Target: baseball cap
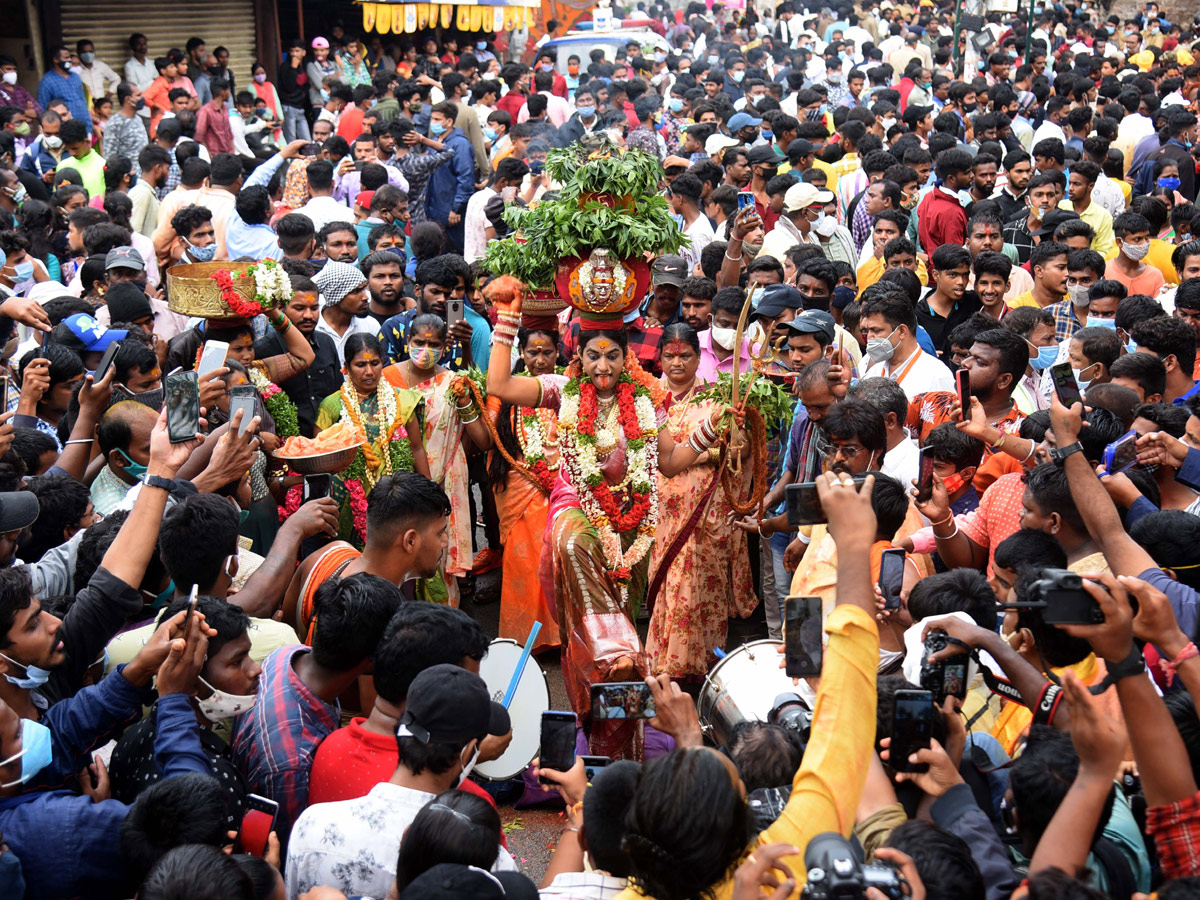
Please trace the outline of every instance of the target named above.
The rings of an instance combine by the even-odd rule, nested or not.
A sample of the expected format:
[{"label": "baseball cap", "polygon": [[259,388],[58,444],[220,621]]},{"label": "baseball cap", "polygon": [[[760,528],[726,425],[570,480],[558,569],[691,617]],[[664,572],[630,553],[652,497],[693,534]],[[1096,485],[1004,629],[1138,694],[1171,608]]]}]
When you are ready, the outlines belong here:
[{"label": "baseball cap", "polygon": [[799,159],[814,152],[815,148],[811,141],[803,138],[796,138],[788,144],[786,151],[789,159]]},{"label": "baseball cap", "polygon": [[804,296],[794,287],[784,284],[771,284],[763,287],[755,314],[773,318],[779,315],[788,309],[800,310],[803,306]]},{"label": "baseball cap", "polygon": [[29,491],[18,491],[16,492],[0,492],[0,533],[6,533],[23,529],[32,524],[39,516],[39,505],[36,495]]},{"label": "baseball cap", "polygon": [[751,148],[747,154],[747,160],[750,165],[768,165],[777,167],[783,161],[769,145],[758,145]]},{"label": "baseball cap", "polygon": [[77,313],[65,318],[61,324],[66,325],[73,337],[83,344],[83,352],[96,352],[106,350],[110,344],[124,339],[128,334],[128,330],[106,328],[90,315],[85,313]]},{"label": "baseball cap", "polygon": [[705,153],[710,156],[716,155],[730,147],[738,146],[740,142],[728,136],[721,134],[713,134],[705,141]]},{"label": "baseball cap", "polygon": [[451,863],[443,863],[426,870],[410,882],[400,894],[402,900],[502,900],[507,896],[504,887],[495,875],[477,867]]},{"label": "baseball cap", "polygon": [[667,254],[657,257],[651,265],[651,286],[666,285],[673,285],[681,288],[684,281],[688,276],[688,267],[686,261],[680,256]]},{"label": "baseball cap", "polygon": [[1042,237],[1050,237],[1059,226],[1065,222],[1081,218],[1075,212],[1068,210],[1052,209],[1045,212],[1040,228],[1033,232],[1031,236]]},{"label": "baseball cap", "polygon": [[834,199],[834,194],[827,190],[822,190],[807,182],[801,182],[789,187],[784,196],[784,212],[792,212],[809,207],[815,203],[828,203]]},{"label": "baseball cap", "polygon": [[828,341],[832,341],[835,335],[835,322],[830,313],[821,310],[809,309],[798,313],[795,319],[788,323],[788,327],[794,331],[801,333],[816,333],[825,335]]},{"label": "baseball cap", "polygon": [[906,123],[917,123],[923,120],[925,116],[934,111],[934,106],[912,105],[910,103],[905,112],[903,118]]},{"label": "baseball cap", "polygon": [[106,293],[104,298],[109,310],[112,322],[135,322],[140,319],[153,315],[153,309],[145,293],[139,289],[137,285],[130,282],[118,282],[110,287]]},{"label": "baseball cap", "polygon": [[355,205],[360,206],[365,209],[369,209],[375,193],[375,190],[365,190],[359,192],[356,196],[355,201]]},{"label": "baseball cap", "polygon": [[752,116],[744,112],[740,112],[733,115],[730,119],[728,124],[728,128],[731,134],[735,133],[743,128],[760,125],[763,120]]},{"label": "baseball cap", "polygon": [[145,270],[145,264],[140,252],[129,246],[121,246],[109,250],[105,258],[105,271],[115,268],[126,268],[140,270]]},{"label": "baseball cap", "polygon": [[311,46],[315,49],[328,49],[330,45],[326,38],[319,36],[312,39]]},{"label": "baseball cap", "polygon": [[407,695],[406,708],[398,729],[398,736],[411,736],[423,743],[451,743],[466,742],[483,734],[504,736],[510,729],[510,719],[504,707],[492,701],[486,683],[476,674],[452,664],[440,664],[425,669],[412,681]]}]

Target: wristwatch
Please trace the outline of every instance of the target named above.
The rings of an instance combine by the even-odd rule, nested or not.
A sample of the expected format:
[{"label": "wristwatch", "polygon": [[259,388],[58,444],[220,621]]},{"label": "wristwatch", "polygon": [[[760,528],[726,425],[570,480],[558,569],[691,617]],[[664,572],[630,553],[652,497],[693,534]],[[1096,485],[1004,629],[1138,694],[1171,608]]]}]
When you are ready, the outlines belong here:
[{"label": "wristwatch", "polygon": [[1067,458],[1074,453],[1082,450],[1082,446],[1081,442],[1078,441],[1065,447],[1051,449],[1049,455],[1052,461],[1057,464],[1062,465]]},{"label": "wristwatch", "polygon": [[174,480],[158,475],[146,475],[143,479],[145,485],[149,487],[158,488],[165,490],[169,493],[174,489],[176,485]]}]

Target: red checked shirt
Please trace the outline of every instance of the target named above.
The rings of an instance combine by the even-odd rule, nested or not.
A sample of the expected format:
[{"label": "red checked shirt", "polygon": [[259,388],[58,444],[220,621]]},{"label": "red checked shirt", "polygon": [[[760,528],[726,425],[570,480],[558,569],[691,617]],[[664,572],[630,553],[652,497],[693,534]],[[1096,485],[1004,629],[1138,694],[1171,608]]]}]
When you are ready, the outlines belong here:
[{"label": "red checked shirt", "polygon": [[1163,876],[1167,880],[1200,875],[1200,793],[1175,803],[1147,809],[1146,829],[1154,839]]}]

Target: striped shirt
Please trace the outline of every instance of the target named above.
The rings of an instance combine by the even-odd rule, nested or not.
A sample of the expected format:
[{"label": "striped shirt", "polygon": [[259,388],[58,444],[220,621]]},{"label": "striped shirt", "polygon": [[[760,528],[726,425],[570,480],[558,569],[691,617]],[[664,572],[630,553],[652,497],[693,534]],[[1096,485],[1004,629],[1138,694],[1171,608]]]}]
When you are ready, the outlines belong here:
[{"label": "striped shirt", "polygon": [[263,662],[257,701],[253,709],[237,718],[232,748],[235,761],[245,776],[248,790],[279,802],[276,830],[281,837],[289,835],[293,823],[307,805],[312,759],[320,742],[336,729],[340,722],[340,705],[323,702],[299,677],[292,664],[296,654],[312,652],[300,644],[277,649]]}]

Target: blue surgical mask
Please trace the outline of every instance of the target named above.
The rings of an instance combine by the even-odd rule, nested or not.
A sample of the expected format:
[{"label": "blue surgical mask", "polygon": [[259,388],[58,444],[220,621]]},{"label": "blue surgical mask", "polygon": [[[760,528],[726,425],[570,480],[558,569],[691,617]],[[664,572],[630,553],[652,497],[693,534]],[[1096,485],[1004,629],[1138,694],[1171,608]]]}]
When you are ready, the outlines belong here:
[{"label": "blue surgical mask", "polygon": [[[1093,369],[1096,364],[1093,364],[1080,370],[1073,369],[1073,374],[1078,387],[1081,393],[1085,394],[1093,380],[1092,378],[1085,379],[1081,377],[1083,373]],[[1089,326],[1091,323],[1091,319],[1089,316]]]},{"label": "blue surgical mask", "polygon": [[117,452],[123,457],[126,463],[125,470],[134,478],[139,479],[147,472],[148,466],[134,462],[125,451],[118,448]]},{"label": "blue surgical mask", "polygon": [[17,781],[0,784],[0,788],[8,788],[26,784],[51,763],[53,758],[53,748],[51,730],[41,723],[30,719],[22,719],[22,748],[19,753],[1,762],[0,767],[21,758],[21,777]]},{"label": "blue surgical mask", "polygon": [[677,113],[682,111],[684,104],[684,99],[677,97],[672,97],[669,101],[669,109],[673,112]]},{"label": "blue surgical mask", "polygon": [[34,265],[32,261],[27,260],[14,266],[15,275],[15,281],[18,283],[26,281],[32,278],[34,274]]},{"label": "blue surgical mask", "polygon": [[592,105],[590,106],[582,106],[578,107],[578,112],[582,119],[589,119],[595,116],[596,110],[596,106]]},{"label": "blue surgical mask", "polygon": [[745,76],[744,70],[742,71],[737,71],[730,73],[730,77],[735,83],[739,83],[743,80]]},{"label": "blue surgical mask", "polygon": [[718,55],[714,54],[707,55],[707,61],[708,65],[713,66],[717,65],[719,59]]},{"label": "blue surgical mask", "polygon": [[431,120],[429,127],[429,131],[431,135],[441,135],[447,130],[444,124],[440,122],[432,122]]},{"label": "blue surgical mask", "polygon": [[215,242],[202,247],[198,247],[185,241],[187,254],[194,262],[208,262],[214,259],[217,247]]},{"label": "blue surgical mask", "polygon": [[485,138],[490,142],[494,142],[498,136],[496,131],[494,128],[486,127],[485,126],[484,131]]},{"label": "blue surgical mask", "polygon": [[1060,348],[1056,345],[1052,345],[1038,348],[1038,355],[1036,359],[1031,361],[1032,368],[1036,371],[1042,371],[1048,368],[1054,364],[1057,358]]},{"label": "blue surgical mask", "polygon": [[1089,314],[1087,322],[1088,327],[1100,327],[1115,331],[1116,327],[1115,322],[1115,318],[1111,317],[1099,317]]},{"label": "blue surgical mask", "polygon": [[479,50],[485,50],[487,45],[486,41],[477,41],[475,46]]},{"label": "blue surgical mask", "polygon": [[1156,182],[1158,187],[1173,191],[1178,189],[1181,184],[1180,178],[1176,176],[1164,176],[1158,178]]},{"label": "blue surgical mask", "polygon": [[0,657],[12,664],[25,669],[25,677],[17,677],[10,675],[5,676],[9,682],[23,689],[33,690],[45,684],[50,675],[49,671],[36,666],[22,664],[0,652]]}]

